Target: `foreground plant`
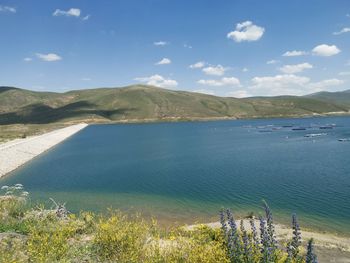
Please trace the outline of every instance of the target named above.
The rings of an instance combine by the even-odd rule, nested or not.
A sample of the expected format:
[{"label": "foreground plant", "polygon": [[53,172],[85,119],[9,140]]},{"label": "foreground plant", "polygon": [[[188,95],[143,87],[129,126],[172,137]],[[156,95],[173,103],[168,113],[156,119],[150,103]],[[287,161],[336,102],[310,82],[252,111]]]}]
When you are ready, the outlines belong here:
[{"label": "foreground plant", "polygon": [[249,233],[245,228],[243,220],[240,223],[240,231],[238,231],[231,210],[227,209],[226,217],[223,209],[220,213],[221,232],[227,247],[228,255],[231,263],[248,263],[257,262],[268,263],[273,262],[304,263],[317,263],[317,257],[314,251],[313,242],[312,238],[308,243],[307,250],[307,254],[303,257],[300,252],[301,240],[301,233],[296,214],[292,214],[292,225],[293,233],[292,240],[287,245],[285,249],[279,247],[275,235],[275,226],[274,226],[272,213],[266,202],[264,201],[263,205],[265,216],[259,216],[259,229],[260,237],[259,239],[254,219],[249,219],[250,229]]},{"label": "foreground plant", "polygon": [[231,210],[227,209],[220,212],[221,228],[216,229],[202,224],[192,228],[181,227],[173,228],[168,232],[161,231],[155,222],[148,222],[137,215],[132,216],[126,215],[119,211],[111,211],[106,215],[96,215],[90,212],[82,212],[77,215],[69,213],[64,204],[52,200],[55,206],[46,210],[44,206],[32,207],[27,205],[28,194],[24,194],[23,186],[16,185],[12,187],[4,187],[0,196],[0,263],[17,262],[70,262],[74,263],[87,262],[150,263],[241,263],[269,262],[316,263],[317,259],[314,251],[313,240],[309,242],[306,255],[302,253],[300,228],[295,214],[292,218],[293,236],[286,249],[282,248],[276,240],[272,213],[268,205],[264,202],[264,215],[257,220],[252,217],[249,221],[241,220],[238,225]]}]

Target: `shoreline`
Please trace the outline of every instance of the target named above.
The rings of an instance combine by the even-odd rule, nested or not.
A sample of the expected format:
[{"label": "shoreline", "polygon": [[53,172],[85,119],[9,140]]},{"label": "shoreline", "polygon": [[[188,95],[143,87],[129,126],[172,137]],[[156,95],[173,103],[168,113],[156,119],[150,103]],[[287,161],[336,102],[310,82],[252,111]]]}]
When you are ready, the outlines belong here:
[{"label": "shoreline", "polygon": [[254,120],[277,119],[295,119],[302,118],[300,119],[309,118],[316,118],[339,117],[350,117],[350,111],[345,111],[341,112],[334,112],[318,113],[295,115],[282,115],[260,116],[238,116],[240,117],[235,116],[213,117],[170,117],[156,118],[130,119],[108,120],[109,121],[99,120],[95,121],[83,120],[92,125],[99,125],[122,124],[141,124],[164,123],[192,122],[206,122],[217,121],[250,120]]},{"label": "shoreline", "polygon": [[46,151],[70,137],[83,129],[89,125],[85,123],[81,123],[79,124],[73,125],[46,133],[43,134],[22,139],[16,139],[0,144],[0,179],[18,168],[42,153]]}]

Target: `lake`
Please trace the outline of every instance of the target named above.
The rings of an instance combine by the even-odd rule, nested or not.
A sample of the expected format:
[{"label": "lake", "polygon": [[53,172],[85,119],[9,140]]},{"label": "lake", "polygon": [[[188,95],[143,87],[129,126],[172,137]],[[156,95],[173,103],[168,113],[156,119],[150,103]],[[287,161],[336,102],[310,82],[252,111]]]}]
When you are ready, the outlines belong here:
[{"label": "lake", "polygon": [[[350,138],[350,117],[329,117],[320,118],[244,120],[197,122],[137,124],[92,125],[0,180],[0,185],[23,184],[34,201],[43,201],[50,205],[49,197],[67,205],[68,209],[76,212],[83,208],[104,213],[108,208],[115,208],[130,212],[140,211],[145,217],[155,217],[162,223],[174,222],[183,223],[218,221],[217,214],[221,207],[231,207],[237,216],[244,216],[252,211],[257,215],[261,210],[261,200],[265,199],[271,207],[277,222],[290,223],[290,215],[295,211],[298,215],[302,226],[350,234],[350,141],[341,142],[337,139]],[[304,137],[310,133],[319,134],[312,137]]]}]

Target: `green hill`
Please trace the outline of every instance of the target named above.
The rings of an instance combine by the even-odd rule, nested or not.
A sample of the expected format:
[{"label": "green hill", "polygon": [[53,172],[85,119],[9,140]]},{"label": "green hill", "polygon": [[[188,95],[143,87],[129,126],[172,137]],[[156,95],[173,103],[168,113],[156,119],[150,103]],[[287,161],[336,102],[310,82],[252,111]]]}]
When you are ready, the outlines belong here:
[{"label": "green hill", "polygon": [[94,122],[139,121],[186,120],[225,118],[249,118],[301,116],[319,114],[326,114],[332,112],[350,112],[350,91],[339,93],[320,93],[302,97],[290,96],[268,97],[257,97],[240,99],[214,96],[183,91],[176,91],[141,85],[135,85],[122,88],[105,88],[71,91],[64,93],[38,92],[9,87],[0,87],[0,124],[38,124],[59,122],[80,121]]},{"label": "green hill", "polygon": [[350,107],[350,90],[346,90],[348,91],[336,92],[320,92],[308,95],[307,97],[320,100],[323,101],[333,103],[337,103],[335,104],[341,105],[348,108]]}]

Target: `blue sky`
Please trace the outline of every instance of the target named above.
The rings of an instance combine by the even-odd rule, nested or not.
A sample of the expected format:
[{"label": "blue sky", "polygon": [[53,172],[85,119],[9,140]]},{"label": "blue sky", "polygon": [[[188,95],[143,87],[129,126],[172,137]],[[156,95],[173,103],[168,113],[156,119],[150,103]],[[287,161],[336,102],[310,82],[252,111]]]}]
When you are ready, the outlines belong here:
[{"label": "blue sky", "polygon": [[279,95],[284,94],[301,95],[324,90],[334,91],[349,89],[350,75],[350,1],[344,0],[243,1],[233,0],[206,1],[172,0],[128,0],[78,1],[52,0],[48,1],[30,0],[22,1],[0,0],[0,57],[1,61],[0,84],[20,87],[35,90],[62,91],[87,88],[124,86],[137,83],[144,83],[177,90],[186,90],[218,95],[239,97],[261,95]]}]

